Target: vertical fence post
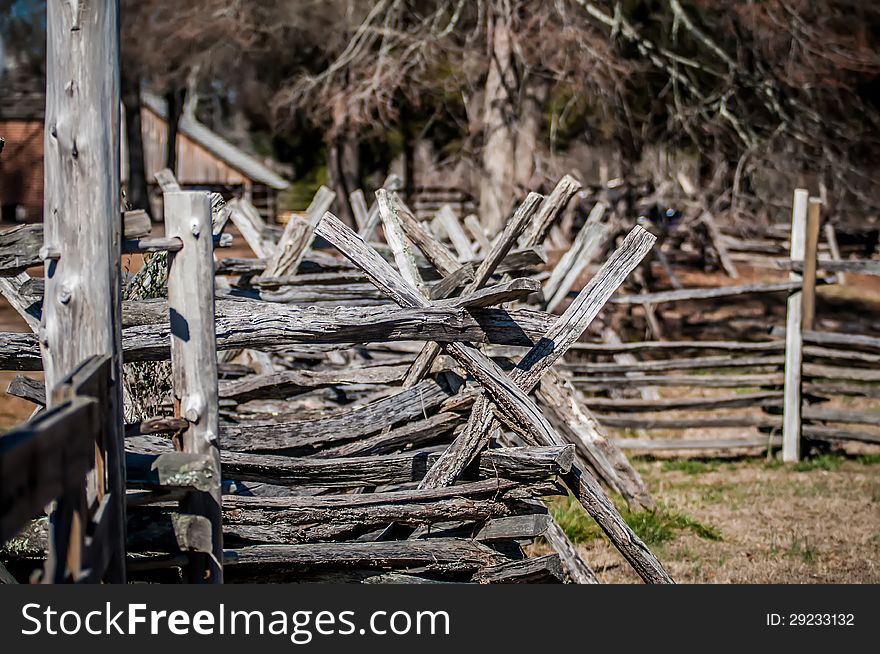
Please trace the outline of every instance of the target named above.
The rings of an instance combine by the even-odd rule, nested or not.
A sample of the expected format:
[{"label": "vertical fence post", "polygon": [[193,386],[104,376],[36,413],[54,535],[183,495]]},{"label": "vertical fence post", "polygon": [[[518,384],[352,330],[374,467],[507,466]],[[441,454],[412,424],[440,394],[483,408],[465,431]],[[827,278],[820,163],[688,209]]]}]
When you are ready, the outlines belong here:
[{"label": "vertical fence post", "polygon": [[[801,384],[803,291],[797,290],[789,295],[787,307],[784,389],[783,428],[783,462],[797,462],[800,458],[801,426]],[[803,189],[796,189],[794,195],[790,252],[791,261],[803,261],[805,257],[808,207],[808,192]],[[790,275],[791,281],[798,281],[802,279],[801,275],[794,271]]]},{"label": "vertical fence post", "polygon": [[814,328],[816,308],[817,258],[820,222],[821,200],[815,197],[810,197],[808,203],[808,207],[804,258],[803,263],[803,308],[802,325],[804,330],[810,330]]},{"label": "vertical fence post", "polygon": [[171,352],[173,391],[176,414],[186,419],[189,424],[178,445],[183,452],[210,456],[216,472],[214,486],[210,492],[189,492],[181,504],[184,511],[206,517],[212,525],[212,555],[192,554],[187,569],[188,580],[193,583],[222,583],[222,543],[220,475],[218,387],[215,324],[213,243],[210,193],[195,191],[179,191],[164,193],[164,212],[167,236],[180,238],[183,248],[169,256],[168,292],[171,332]]},{"label": "vertical fence post", "polygon": [[105,421],[97,439],[95,467],[83,489],[84,500],[69,497],[59,502],[59,511],[53,522],[46,578],[63,581],[78,573],[76,561],[72,568],[53,554],[81,550],[84,532],[99,503],[109,495],[105,519],[109,520],[109,543],[113,553],[103,578],[108,581],[125,582],[125,478],[121,382],[121,329],[120,262],[122,221],[120,208],[119,61],[118,0],[95,3],[75,3],[50,0],[47,4],[47,76],[44,145],[45,292],[40,337],[49,405],[59,401],[52,390],[91,354],[111,355]]}]

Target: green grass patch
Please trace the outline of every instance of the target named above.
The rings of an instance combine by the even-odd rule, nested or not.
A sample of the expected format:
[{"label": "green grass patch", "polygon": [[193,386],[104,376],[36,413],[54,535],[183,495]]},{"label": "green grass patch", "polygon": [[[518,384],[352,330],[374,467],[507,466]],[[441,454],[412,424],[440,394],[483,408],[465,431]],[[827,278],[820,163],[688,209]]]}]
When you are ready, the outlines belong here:
[{"label": "green grass patch", "polygon": [[[618,505],[618,509],[625,521],[641,539],[649,545],[655,545],[675,539],[677,532],[688,530],[702,538],[714,541],[722,541],[722,535],[718,529],[700,522],[680,512],[660,504],[655,511],[631,511],[625,506]],[[555,498],[551,503],[551,513],[571,540],[576,543],[583,543],[606,537],[600,527],[584,510],[573,496],[562,498]]]},{"label": "green grass patch", "polygon": [[843,459],[838,456],[823,454],[812,458],[801,461],[793,465],[792,470],[799,472],[808,472],[818,470],[830,471],[835,470],[843,463]]},{"label": "green grass patch", "polygon": [[661,472],[670,472],[677,471],[692,475],[696,475],[715,471],[719,469],[733,469],[734,465],[730,462],[722,459],[686,459],[682,460],[665,460],[661,465]]},{"label": "green grass patch", "polygon": [[867,455],[862,455],[857,458],[858,462],[864,465],[875,465],[880,464],[880,454],[865,454]]}]

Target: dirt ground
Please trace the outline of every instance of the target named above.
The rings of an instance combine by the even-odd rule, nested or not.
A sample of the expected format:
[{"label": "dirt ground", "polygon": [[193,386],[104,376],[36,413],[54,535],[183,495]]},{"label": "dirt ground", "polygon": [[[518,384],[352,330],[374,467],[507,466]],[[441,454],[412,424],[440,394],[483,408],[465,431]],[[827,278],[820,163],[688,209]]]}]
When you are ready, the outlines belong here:
[{"label": "dirt ground", "polygon": [[[880,456],[867,454],[857,458],[826,455],[793,468],[755,458],[736,461],[635,461],[659,506],[657,514],[675,519],[648,520],[624,513],[627,519],[642,536],[678,583],[880,583]],[[588,541],[577,545],[603,583],[639,583],[639,579],[608,541],[592,527],[580,533],[578,519],[588,524],[592,521],[584,514],[573,520],[571,503],[560,501],[566,508],[561,521],[566,531]]]}]

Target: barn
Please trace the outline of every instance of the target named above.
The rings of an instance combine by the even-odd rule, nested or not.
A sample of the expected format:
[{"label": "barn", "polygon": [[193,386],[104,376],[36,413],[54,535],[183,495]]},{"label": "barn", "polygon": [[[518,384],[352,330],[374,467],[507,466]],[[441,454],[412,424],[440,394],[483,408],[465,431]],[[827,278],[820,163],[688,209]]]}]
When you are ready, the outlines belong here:
[{"label": "barn", "polygon": [[[275,220],[278,192],[288,187],[288,182],[262,162],[221,137],[192,116],[185,115],[180,118],[177,140],[177,177],[184,188],[206,189],[219,192],[226,197],[247,197],[268,220]],[[0,202],[3,223],[26,222],[40,222],[43,218],[43,123],[44,95],[32,90],[13,93],[7,85],[4,89],[4,101],[0,107],[0,137],[6,140],[0,159]],[[168,130],[166,104],[161,98],[145,93],[142,99],[141,117],[147,179],[152,181],[155,173],[165,167],[165,155]],[[127,178],[126,143],[123,137],[121,158],[123,183]],[[154,212],[162,208],[154,205]]]}]

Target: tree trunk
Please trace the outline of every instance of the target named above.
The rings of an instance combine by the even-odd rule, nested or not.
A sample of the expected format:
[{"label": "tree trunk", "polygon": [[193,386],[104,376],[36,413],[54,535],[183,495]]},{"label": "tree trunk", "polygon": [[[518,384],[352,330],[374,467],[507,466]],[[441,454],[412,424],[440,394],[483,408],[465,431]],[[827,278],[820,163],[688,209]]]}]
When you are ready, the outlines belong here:
[{"label": "tree trunk", "polygon": [[548,92],[547,84],[540,80],[532,78],[525,83],[525,92],[520,110],[515,138],[514,177],[517,195],[524,195],[529,191],[535,188],[537,175],[536,162],[536,157],[543,118],[543,110]]},{"label": "tree trunk", "polygon": [[167,116],[168,130],[167,134],[165,166],[177,175],[177,137],[180,119],[183,113],[186,92],[186,88],[174,88],[164,95],[167,107]]},{"label": "tree trunk", "polygon": [[357,137],[350,130],[342,130],[333,140],[329,147],[328,166],[328,184],[336,193],[335,206],[339,218],[351,226],[356,228],[356,223],[349,199],[349,194],[360,186],[359,145]]},{"label": "tree trunk", "polygon": [[128,177],[126,193],[127,201],[132,209],[150,210],[148,188],[146,176],[141,119],[140,80],[136,77],[132,78],[123,75],[121,80],[122,90],[122,98],[125,115],[128,167]]},{"label": "tree trunk", "polygon": [[513,130],[515,107],[514,91],[516,84],[511,45],[511,17],[509,5],[505,0],[496,0],[488,12],[487,36],[490,64],[486,84],[483,111],[483,149],[482,164],[483,172],[480,185],[480,218],[487,231],[493,235],[501,231],[514,204],[513,184],[514,176],[515,137]]}]

